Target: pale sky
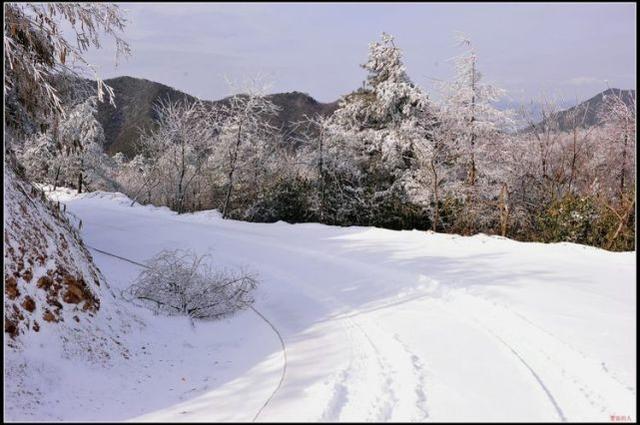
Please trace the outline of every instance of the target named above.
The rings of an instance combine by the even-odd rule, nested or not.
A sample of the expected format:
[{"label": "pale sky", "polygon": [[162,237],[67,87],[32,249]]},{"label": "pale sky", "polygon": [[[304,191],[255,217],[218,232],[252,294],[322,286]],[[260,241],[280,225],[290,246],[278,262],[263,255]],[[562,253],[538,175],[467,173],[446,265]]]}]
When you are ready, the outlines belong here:
[{"label": "pale sky", "polygon": [[121,7],[128,10],[129,24],[124,34],[132,49],[132,56],[115,68],[112,47],[107,42],[103,50],[89,53],[88,59],[97,65],[103,78],[126,75],[157,81],[204,99],[215,100],[230,94],[225,78],[238,79],[262,74],[272,81],[272,92],[299,91],[308,93],[321,102],[332,101],[360,86],[367,73],[358,66],[365,62],[369,43],[379,39],[383,31],[395,36],[397,46],[403,49],[407,72],[414,82],[432,92],[434,79],[448,78],[453,74],[450,58],[462,52],[456,45],[454,37],[457,31],[463,32],[473,40],[479,57],[479,66],[487,80],[508,90],[512,99],[524,101],[537,97],[542,93],[583,100],[609,87],[636,88],[636,7],[634,3],[462,4],[371,3],[332,4],[322,3],[251,3],[133,4],[121,3]]}]

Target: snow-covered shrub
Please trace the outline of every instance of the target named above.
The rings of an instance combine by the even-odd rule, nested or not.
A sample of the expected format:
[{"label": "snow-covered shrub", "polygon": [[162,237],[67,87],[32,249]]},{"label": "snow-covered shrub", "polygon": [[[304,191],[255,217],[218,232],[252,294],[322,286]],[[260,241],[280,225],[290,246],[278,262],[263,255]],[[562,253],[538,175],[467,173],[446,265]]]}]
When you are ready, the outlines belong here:
[{"label": "snow-covered shrub", "polygon": [[143,305],[157,312],[172,315],[184,315],[199,319],[223,317],[248,306],[254,301],[250,293],[257,285],[257,280],[252,274],[242,270],[233,271],[212,268],[209,255],[199,255],[190,250],[164,250],[148,261],[147,266],[140,274],[134,283],[124,294],[125,298]]}]

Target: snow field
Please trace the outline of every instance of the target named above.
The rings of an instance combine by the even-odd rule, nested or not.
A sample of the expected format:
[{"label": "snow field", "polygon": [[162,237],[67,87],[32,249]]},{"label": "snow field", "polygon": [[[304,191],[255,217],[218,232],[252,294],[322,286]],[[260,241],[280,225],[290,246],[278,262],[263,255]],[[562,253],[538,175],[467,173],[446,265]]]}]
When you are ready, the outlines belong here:
[{"label": "snow field", "polygon": [[[256,224],[221,219],[215,212],[178,215],[165,208],[130,206],[124,195],[99,193],[77,196],[63,190],[52,193],[83,221],[83,237],[88,245],[137,261],[144,261],[163,248],[189,248],[201,252],[211,251],[218,265],[249,266],[258,272],[261,281],[254,306],[279,330],[286,345],[287,369],[281,386],[283,355],[279,340],[266,323],[250,310],[220,322],[199,322],[193,330],[184,319],[161,317],[129,306],[144,325],[127,342],[138,347],[132,359],[107,371],[94,371],[94,393],[77,381],[65,382],[43,398],[47,408],[36,412],[38,418],[95,419],[251,421],[259,411],[258,421],[453,421],[472,420],[609,421],[612,414],[636,418],[635,253],[612,253],[579,245],[523,243],[479,234],[473,237],[358,227],[341,228],[314,224]],[[136,266],[96,252],[94,258],[113,288],[124,289],[140,269]],[[84,408],[70,411],[48,400],[72,398]]]}]

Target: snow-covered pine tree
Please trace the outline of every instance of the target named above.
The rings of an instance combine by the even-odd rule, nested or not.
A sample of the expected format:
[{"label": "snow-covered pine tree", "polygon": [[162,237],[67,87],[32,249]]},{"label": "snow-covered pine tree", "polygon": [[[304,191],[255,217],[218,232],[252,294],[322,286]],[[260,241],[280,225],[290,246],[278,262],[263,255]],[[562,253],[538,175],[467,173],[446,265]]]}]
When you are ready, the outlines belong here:
[{"label": "snow-covered pine tree", "polygon": [[341,168],[347,172],[341,179],[352,184],[341,189],[352,193],[351,209],[359,212],[357,220],[363,224],[380,225],[394,227],[417,225],[420,217],[418,204],[423,204],[425,199],[429,199],[427,186],[418,181],[419,155],[428,156],[431,149],[431,133],[434,116],[428,97],[409,78],[402,60],[402,51],[395,45],[393,36],[383,33],[381,41],[370,44],[368,60],[362,67],[368,71],[368,76],[362,88],[342,98],[339,107],[332,116],[332,121],[337,128],[337,137],[332,137],[334,148],[345,158],[354,158],[351,164],[341,164]]}]

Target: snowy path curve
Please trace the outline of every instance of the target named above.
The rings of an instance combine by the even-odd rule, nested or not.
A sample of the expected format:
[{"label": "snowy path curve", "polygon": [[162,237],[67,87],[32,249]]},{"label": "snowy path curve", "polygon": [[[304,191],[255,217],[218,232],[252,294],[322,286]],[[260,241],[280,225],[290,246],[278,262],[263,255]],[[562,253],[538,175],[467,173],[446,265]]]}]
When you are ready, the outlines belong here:
[{"label": "snowy path curve", "polygon": [[[397,337],[385,334],[378,337],[379,343],[388,347],[395,344],[401,346],[405,355],[398,356],[398,348],[394,352],[395,368],[391,366],[392,362],[382,352],[362,323],[348,316],[338,317],[331,320],[344,322],[344,327],[351,349],[352,356],[349,367],[340,372],[342,383],[335,382],[336,388],[341,389],[343,393],[334,394],[322,415],[323,420],[338,421],[344,413],[355,421],[360,414],[368,414],[367,420],[378,421],[388,421],[393,419],[397,405],[402,402],[402,414],[409,415],[414,420],[423,420],[429,416],[425,401],[424,376],[416,365],[419,360]],[[283,359],[282,371],[276,387],[268,398],[254,416],[252,421],[256,421],[274,398],[284,383],[288,364],[286,343],[279,329],[257,309],[251,305],[251,310],[270,326],[280,341]],[[327,291],[319,291],[311,286],[303,284],[307,292],[314,293],[320,298],[329,298],[333,307],[340,306],[344,309],[344,304]],[[368,403],[367,407],[350,412],[346,402],[349,394],[355,394],[361,403],[363,399]],[[143,263],[88,245],[92,250],[135,265],[139,267],[148,267]],[[393,374],[398,372],[398,358],[402,359],[405,379],[401,382],[394,381]],[[395,393],[402,393],[403,397],[399,398]],[[409,386],[407,381],[414,381]],[[371,385],[372,378],[376,384]],[[351,379],[344,379],[347,375]],[[405,417],[401,415],[398,419]]]},{"label": "snowy path curve", "polygon": [[[281,349],[267,352],[235,380],[242,385],[223,384],[216,389],[213,405],[229,398],[241,400],[243,391],[231,391],[260,383],[263,389],[254,400],[256,421],[454,420],[608,420],[611,414],[635,418],[635,382],[629,360],[635,357],[628,318],[635,314],[635,288],[632,284],[634,262],[623,255],[597,252],[572,245],[523,244],[501,239],[390,231],[370,228],[340,228],[320,225],[256,224],[222,220],[210,213],[179,215],[151,207],[124,208],[113,201],[97,198],[73,200],[68,206],[84,221],[84,240],[123,256],[150,255],[165,247],[192,247],[200,252],[213,248],[221,264],[251,264],[261,273],[263,282],[257,293],[257,305],[279,332],[287,356],[286,371],[279,367]],[[202,410],[202,417],[218,418],[218,412]],[[240,415],[250,421],[249,411]],[[607,350],[607,344],[619,351]]]},{"label": "snowy path curve", "polygon": [[[362,326],[352,318],[366,314],[366,313],[351,310],[349,314],[337,317],[332,320],[346,320],[348,329],[354,329],[364,337],[365,344],[371,348],[372,354],[360,356],[365,357],[375,358],[377,364],[369,364],[368,369],[378,369],[379,382],[376,388],[368,388],[368,392],[377,391],[381,392],[384,397],[377,396],[377,400],[383,400],[376,403],[373,410],[379,412],[378,416],[368,417],[367,420],[387,421],[392,419],[394,408],[398,401],[392,389],[393,379],[388,371],[388,361],[381,353],[374,341]],[[536,371],[514,347],[507,342],[488,326],[482,326],[489,334],[507,348],[519,364],[523,365],[531,374],[538,386],[548,399],[556,414],[558,419],[563,422],[567,420],[561,407],[549,388]],[[276,248],[285,251],[294,252],[298,255],[326,259],[328,263],[339,264],[343,266],[355,268],[361,265],[356,261],[346,258],[337,257],[332,254],[305,248],[299,246],[293,247],[269,241],[268,246],[272,249]],[[423,417],[418,419],[414,416],[412,420],[418,420],[430,417],[424,401],[425,397],[424,385],[416,384],[415,397],[411,397],[413,406],[419,406],[419,410],[423,413]],[[346,307],[335,296],[327,291],[317,289],[310,285],[306,284],[304,280],[299,280],[300,284],[305,287],[305,291],[315,294],[317,298],[330,298],[332,306]],[[339,420],[340,416],[334,405],[332,415],[323,414],[323,420]],[[405,362],[410,365],[418,358],[394,335],[395,340],[402,345],[405,351],[411,355],[411,362]],[[338,385],[340,397],[344,399],[349,392],[344,383]],[[393,342],[390,335],[383,335],[380,342],[388,346]],[[369,265],[381,273],[386,271],[382,265]],[[341,378],[350,368],[341,372]],[[245,235],[239,235],[238,239],[245,239]],[[263,244],[263,242],[253,240],[253,243]],[[415,381],[419,376],[410,377]],[[406,387],[406,378],[402,385]],[[423,381],[422,375],[418,380]],[[362,343],[358,346],[362,350]],[[472,317],[473,322],[477,320]]]}]

